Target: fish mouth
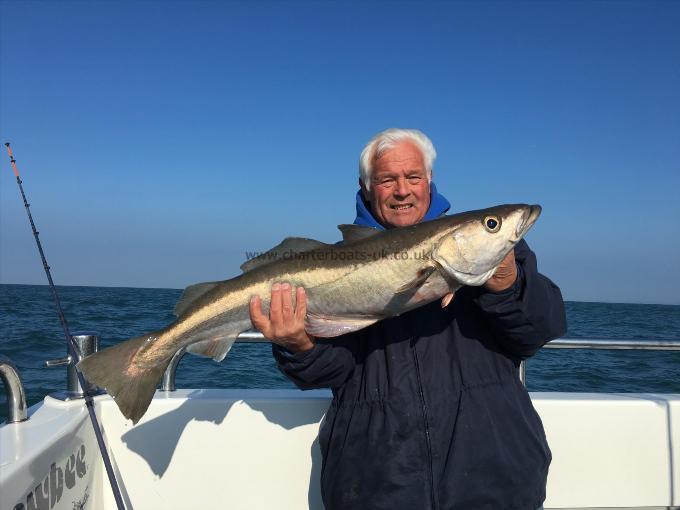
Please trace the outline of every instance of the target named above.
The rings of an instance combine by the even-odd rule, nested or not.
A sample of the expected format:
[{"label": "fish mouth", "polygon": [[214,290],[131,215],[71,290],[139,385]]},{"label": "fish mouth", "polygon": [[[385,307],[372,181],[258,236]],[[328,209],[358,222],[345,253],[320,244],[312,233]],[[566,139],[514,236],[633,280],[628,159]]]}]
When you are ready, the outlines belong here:
[{"label": "fish mouth", "polygon": [[525,209],[523,213],[522,220],[518,225],[515,232],[516,240],[519,240],[533,225],[541,214],[542,208],[540,205],[535,204],[529,206]]}]

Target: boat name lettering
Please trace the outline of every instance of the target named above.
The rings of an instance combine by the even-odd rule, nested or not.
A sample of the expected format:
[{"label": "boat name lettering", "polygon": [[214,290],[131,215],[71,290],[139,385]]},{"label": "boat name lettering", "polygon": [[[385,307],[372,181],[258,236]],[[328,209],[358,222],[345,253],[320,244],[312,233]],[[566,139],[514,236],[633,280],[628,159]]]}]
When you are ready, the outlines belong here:
[{"label": "boat name lettering", "polygon": [[25,504],[23,501],[18,503],[14,506],[13,510],[48,510],[54,507],[60,500],[63,494],[65,484],[67,489],[71,489],[75,486],[77,479],[83,478],[88,470],[85,461],[85,445],[81,444],[79,448],[72,454],[68,457],[62,466],[57,466],[55,462],[51,463],[50,470],[44,480],[36,486],[33,490],[29,492],[25,499]]}]

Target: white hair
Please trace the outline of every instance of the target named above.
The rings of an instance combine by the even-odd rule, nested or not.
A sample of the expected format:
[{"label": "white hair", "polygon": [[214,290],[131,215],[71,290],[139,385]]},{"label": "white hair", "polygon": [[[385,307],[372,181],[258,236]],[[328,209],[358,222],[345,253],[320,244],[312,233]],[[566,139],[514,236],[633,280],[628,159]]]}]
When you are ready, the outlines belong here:
[{"label": "white hair", "polygon": [[373,162],[388,150],[394,148],[398,143],[406,141],[413,143],[419,150],[422,154],[427,174],[428,183],[431,182],[431,177],[433,165],[436,156],[436,152],[431,141],[425,134],[418,130],[414,129],[406,129],[392,128],[381,132],[374,136],[365,147],[362,152],[360,157],[359,168],[360,172],[359,177],[366,190],[370,190],[372,173],[373,173]]}]

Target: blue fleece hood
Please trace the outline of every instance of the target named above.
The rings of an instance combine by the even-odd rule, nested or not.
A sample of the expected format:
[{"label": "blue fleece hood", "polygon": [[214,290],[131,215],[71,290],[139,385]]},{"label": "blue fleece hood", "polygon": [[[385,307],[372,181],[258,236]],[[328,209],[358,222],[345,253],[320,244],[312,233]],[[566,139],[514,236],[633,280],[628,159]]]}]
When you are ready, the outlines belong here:
[{"label": "blue fleece hood", "polygon": [[[385,230],[385,227],[378,222],[371,213],[369,203],[364,200],[361,190],[356,193],[356,207],[357,215],[353,223],[357,225],[369,226],[381,230]],[[422,221],[427,221],[435,219],[447,212],[451,206],[448,200],[442,195],[438,193],[435,184],[431,182],[430,186],[431,196],[431,202],[428,210]]]}]

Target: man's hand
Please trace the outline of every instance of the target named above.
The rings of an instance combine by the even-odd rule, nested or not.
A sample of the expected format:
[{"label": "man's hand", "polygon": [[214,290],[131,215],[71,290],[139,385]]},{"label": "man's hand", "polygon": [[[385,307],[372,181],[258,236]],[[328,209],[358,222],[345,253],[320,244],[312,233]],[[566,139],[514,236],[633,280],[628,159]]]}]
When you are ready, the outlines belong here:
[{"label": "man's hand", "polygon": [[249,311],[252,324],[257,329],[270,341],[279,345],[292,352],[307,351],[315,345],[312,339],[305,331],[304,326],[307,307],[306,294],[303,287],[297,287],[296,292],[296,307],[292,303],[292,286],[288,283],[277,284],[272,285],[269,317],[262,313],[260,296],[253,296],[250,301]]},{"label": "man's hand", "polygon": [[485,288],[493,292],[500,292],[509,288],[513,285],[517,277],[517,268],[513,248],[501,262],[493,275],[484,285]]}]

